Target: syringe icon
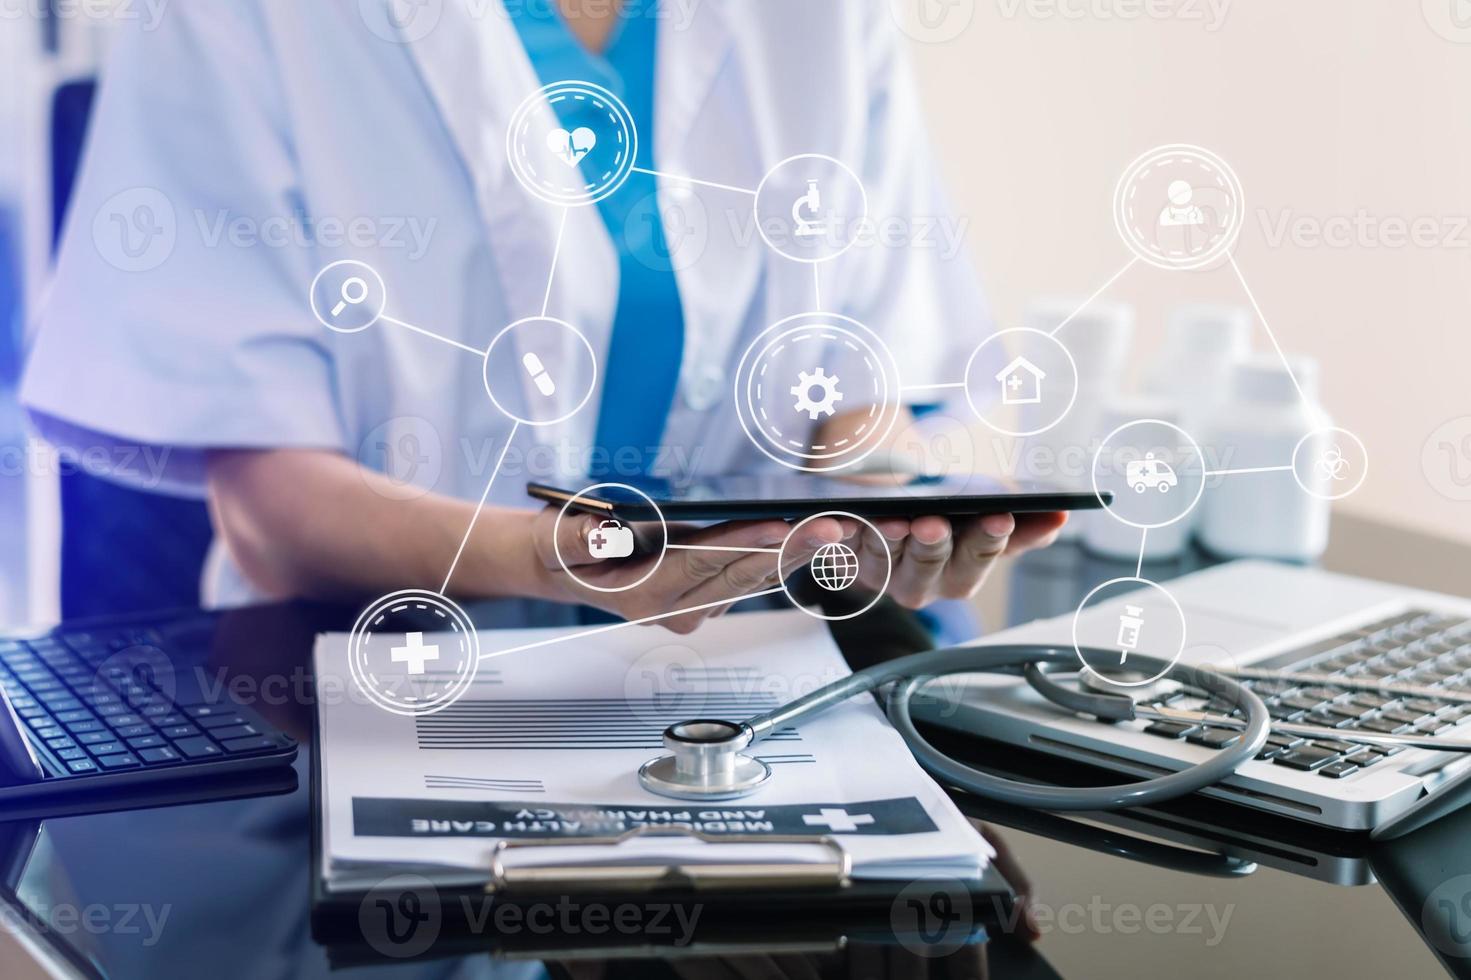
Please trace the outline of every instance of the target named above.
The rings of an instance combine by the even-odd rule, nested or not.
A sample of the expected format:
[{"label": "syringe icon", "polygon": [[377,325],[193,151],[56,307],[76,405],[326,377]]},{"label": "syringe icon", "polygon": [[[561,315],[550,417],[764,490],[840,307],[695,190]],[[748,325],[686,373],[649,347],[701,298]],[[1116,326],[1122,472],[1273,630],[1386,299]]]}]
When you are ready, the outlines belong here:
[{"label": "syringe icon", "polygon": [[1126,663],[1128,653],[1137,651],[1139,645],[1141,629],[1143,624],[1142,616],[1143,608],[1136,605],[1125,605],[1125,611],[1119,616],[1119,628],[1116,641],[1121,650],[1121,665]]}]

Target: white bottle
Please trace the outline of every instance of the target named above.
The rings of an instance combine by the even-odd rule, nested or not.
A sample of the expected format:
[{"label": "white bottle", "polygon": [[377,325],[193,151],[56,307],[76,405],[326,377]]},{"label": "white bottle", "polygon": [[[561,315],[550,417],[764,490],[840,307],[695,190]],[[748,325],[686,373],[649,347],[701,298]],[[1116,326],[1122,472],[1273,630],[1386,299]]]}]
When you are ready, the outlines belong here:
[{"label": "white bottle", "polygon": [[[1069,413],[1047,430],[1022,440],[1020,477],[1087,489],[1090,483],[1092,461],[1099,437],[1108,430],[1100,428],[1103,409],[1119,393],[1119,381],[1127,363],[1134,327],[1134,310],[1128,305],[1095,301],[1078,313],[1079,300],[1045,299],[1030,303],[1024,318],[1025,327],[1049,333],[1066,323],[1055,336],[1069,350],[1077,370],[1077,394]],[[1073,512],[1059,537],[1077,539],[1098,515],[1087,511]],[[1024,415],[1021,428],[1030,428]]]},{"label": "white bottle", "polygon": [[[1259,354],[1249,358],[1234,369],[1230,395],[1218,408],[1206,436],[1215,458],[1207,460],[1208,469],[1221,470],[1292,466],[1294,450],[1306,436],[1331,424],[1325,410],[1317,403],[1318,364],[1309,358],[1291,358],[1290,370],[1277,355]],[[1287,560],[1309,560],[1322,555],[1328,541],[1329,501],[1307,494],[1289,468],[1277,471],[1231,474],[1208,478],[1201,503],[1197,534],[1204,548],[1221,557],[1257,557]],[[1325,433],[1303,445],[1299,460],[1316,460],[1332,437]]]},{"label": "white bottle", "polygon": [[1228,395],[1233,369],[1249,354],[1251,322],[1249,312],[1236,307],[1195,304],[1176,308],[1169,316],[1165,345],[1143,376],[1141,387],[1143,394],[1169,399],[1180,406],[1180,424],[1197,440],[1201,438],[1201,430]]}]

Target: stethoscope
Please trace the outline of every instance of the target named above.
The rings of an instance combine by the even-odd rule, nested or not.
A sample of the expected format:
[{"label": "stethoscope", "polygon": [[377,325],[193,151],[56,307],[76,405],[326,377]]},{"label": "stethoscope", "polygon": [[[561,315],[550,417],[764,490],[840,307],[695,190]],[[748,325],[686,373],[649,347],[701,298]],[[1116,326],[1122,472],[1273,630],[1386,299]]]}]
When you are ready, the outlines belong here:
[{"label": "stethoscope", "polygon": [[[1221,782],[1258,754],[1270,733],[1332,739],[1356,744],[1471,752],[1471,743],[1424,735],[1384,734],[1273,720],[1263,700],[1224,669],[1185,665],[1131,653],[1130,666],[1181,684],[1186,691],[1213,696],[1240,708],[1245,718],[1144,703],[1126,694],[1067,687],[1047,675],[1067,666],[1077,668],[1080,651],[1086,659],[1116,657],[1118,652],[1039,644],[960,647],[922,652],[870,667],[742,722],[696,718],[669,726],[662,735],[668,754],[646,762],[639,770],[640,784],[652,793],[684,800],[725,800],[747,796],[771,780],[771,767],[743,751],[773,732],[812,717],[851,698],[893,685],[884,695],[887,716],[923,768],[944,783],[994,801],[1045,810],[1105,810],[1157,803],[1191,793]],[[1058,707],[1108,723],[1144,719],[1241,730],[1241,737],[1206,761],[1179,771],[1131,783],[1092,787],[1047,786],[1008,779],[969,767],[937,750],[915,727],[910,708],[915,693],[930,682],[951,673],[1021,673],[1032,688]],[[1393,693],[1393,683],[1349,683],[1347,687]]]}]

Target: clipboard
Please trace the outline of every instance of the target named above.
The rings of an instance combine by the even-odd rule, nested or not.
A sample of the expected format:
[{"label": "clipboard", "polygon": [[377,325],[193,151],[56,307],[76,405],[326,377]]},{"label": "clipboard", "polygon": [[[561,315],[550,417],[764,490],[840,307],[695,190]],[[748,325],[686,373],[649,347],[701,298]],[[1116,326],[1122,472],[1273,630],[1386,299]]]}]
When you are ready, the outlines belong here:
[{"label": "clipboard", "polygon": [[[668,828],[632,831],[616,837],[542,841],[500,841],[494,848],[482,882],[434,889],[435,942],[416,953],[388,949],[365,931],[365,908],[424,898],[392,887],[329,889],[321,874],[323,813],[320,767],[313,765],[310,795],[312,889],[310,918],[313,940],[326,947],[334,965],[442,958],[487,952],[509,959],[638,958],[790,951],[839,951],[848,940],[882,943],[924,942],[923,927],[910,931],[895,910],[939,894],[946,905],[965,908],[966,944],[978,944],[1017,921],[1013,891],[992,864],[976,879],[916,879],[852,879],[849,855],[834,835],[752,839],[764,843],[810,843],[830,850],[831,861],[797,865],[663,864],[588,865],[556,861],[507,864],[507,853],[552,855],[563,846],[625,843],[648,836],[697,833]],[[510,905],[523,914],[562,902],[609,908],[646,903],[700,907],[693,936],[634,933],[499,932],[484,927],[486,910]],[[415,878],[413,866],[383,866],[383,879]],[[319,759],[320,747],[315,730],[310,751]],[[720,844],[742,843],[722,835]]]}]

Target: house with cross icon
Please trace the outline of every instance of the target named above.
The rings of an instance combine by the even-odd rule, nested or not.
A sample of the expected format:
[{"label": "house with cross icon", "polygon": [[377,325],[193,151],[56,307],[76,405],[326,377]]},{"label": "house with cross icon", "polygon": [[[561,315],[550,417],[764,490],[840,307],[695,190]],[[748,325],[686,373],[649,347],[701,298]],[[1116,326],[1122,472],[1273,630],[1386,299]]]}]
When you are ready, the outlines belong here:
[{"label": "house with cross icon", "polygon": [[1003,404],[1036,404],[1042,402],[1042,382],[1047,373],[1023,356],[1017,356],[994,376],[1001,387],[1001,399]]}]

